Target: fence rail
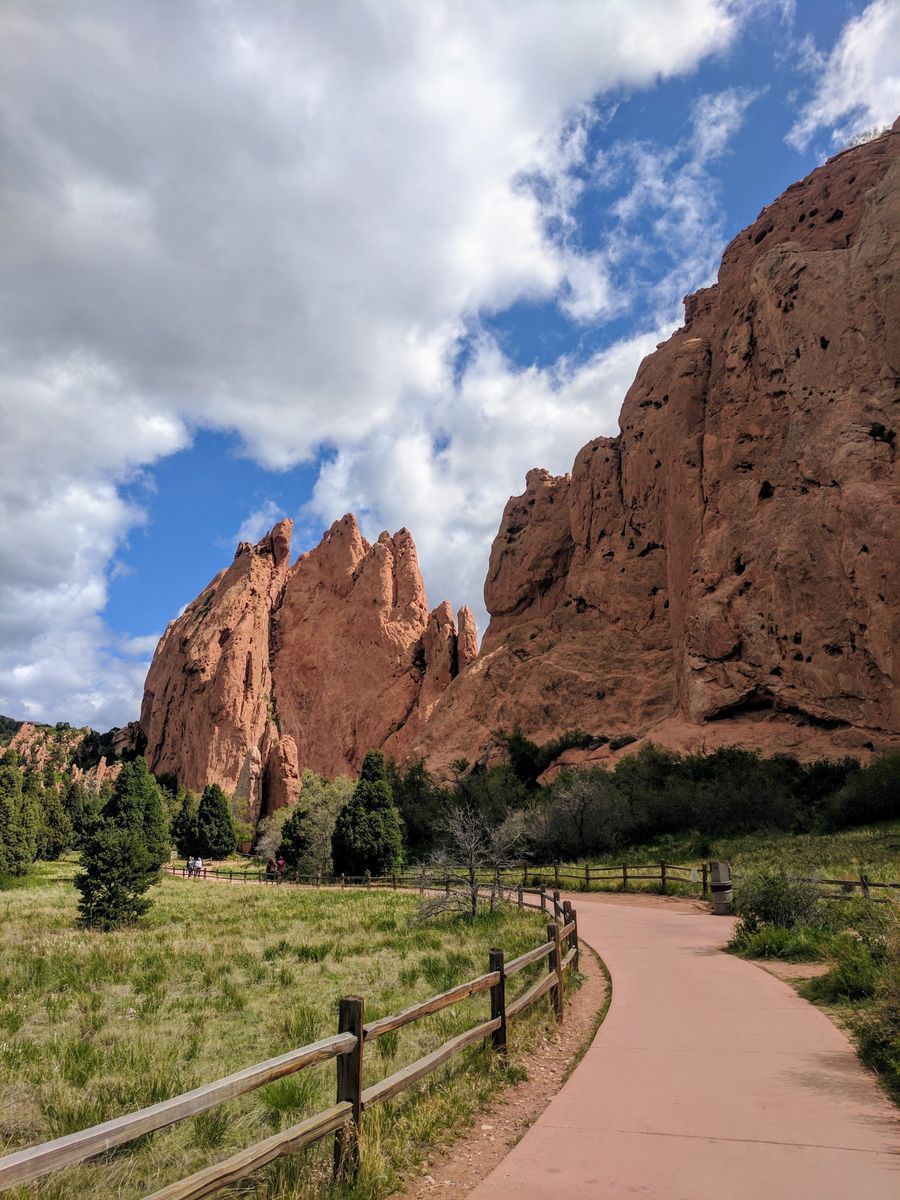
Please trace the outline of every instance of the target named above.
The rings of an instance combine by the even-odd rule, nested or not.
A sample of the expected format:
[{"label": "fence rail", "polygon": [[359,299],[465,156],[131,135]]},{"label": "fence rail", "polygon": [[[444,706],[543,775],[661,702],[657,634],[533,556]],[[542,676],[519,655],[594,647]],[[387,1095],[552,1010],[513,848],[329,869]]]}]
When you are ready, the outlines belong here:
[{"label": "fence rail", "polygon": [[[338,1033],[170,1099],[101,1124],[0,1158],[0,1191],[29,1182],[207,1110],[309,1066],[334,1059],[337,1065],[336,1103],[329,1109],[155,1192],[148,1200],[192,1200],[210,1195],[280,1157],[334,1134],[335,1176],[352,1176],[358,1165],[358,1134],[363,1111],[403,1092],[469,1047],[489,1039],[495,1052],[507,1053],[507,1024],[549,992],[557,1019],[563,1020],[565,971],[578,963],[577,915],[569,902],[539,890],[540,901],[528,907],[550,909],[554,918],[548,925],[546,942],[506,963],[503,950],[491,950],[486,973],[389,1016],[365,1023],[362,997],[341,998]],[[364,1087],[364,1048],[368,1042],[470,997],[489,991],[491,1016],[384,1079]],[[545,958],[548,962],[548,973],[509,1002],[506,997],[506,980]],[[520,890],[516,901],[525,903]]]}]

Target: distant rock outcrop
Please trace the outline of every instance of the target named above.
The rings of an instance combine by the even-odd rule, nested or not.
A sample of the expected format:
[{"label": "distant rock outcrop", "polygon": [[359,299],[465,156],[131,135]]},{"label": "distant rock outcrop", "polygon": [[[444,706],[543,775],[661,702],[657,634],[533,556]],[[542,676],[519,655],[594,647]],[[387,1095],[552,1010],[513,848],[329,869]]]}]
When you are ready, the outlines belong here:
[{"label": "distant rock outcrop", "polygon": [[[289,565],[292,522],[283,521],[255,546],[240,544],[234,560],[165,631],[148,674],[141,716],[151,770],[175,775],[182,785],[196,790],[213,781],[243,798],[250,819],[289,802],[298,792],[301,766],[331,776],[358,770],[366,751],[376,746],[402,758],[432,707],[458,672],[460,657],[452,611],[446,602],[429,614],[414,544],[406,529],[368,544],[351,514],[334,523],[319,545]],[[464,662],[472,657],[476,637],[470,612],[462,610]]]},{"label": "distant rock outcrop", "polygon": [[804,755],[892,744],[898,732],[897,696],[898,496],[894,472],[900,350],[900,133],[896,131],[836,157],[790,188],[727,247],[716,285],[686,298],[686,324],[646,359],[624,401],[617,438],[595,438],[579,452],[570,477],[530,471],[524,494],[509,500],[492,551],[484,595],[491,617],[477,661],[440,699],[416,748],[436,764],[490,752],[491,730],[516,725],[540,740],[577,725],[591,732],[644,734],[676,747],[733,742]]}]

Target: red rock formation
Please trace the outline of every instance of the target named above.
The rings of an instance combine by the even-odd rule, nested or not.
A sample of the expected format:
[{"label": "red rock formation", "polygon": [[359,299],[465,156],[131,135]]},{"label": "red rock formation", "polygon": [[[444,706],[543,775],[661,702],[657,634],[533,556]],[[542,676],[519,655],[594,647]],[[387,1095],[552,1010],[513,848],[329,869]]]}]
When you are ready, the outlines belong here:
[{"label": "red rock formation", "polygon": [[896,487],[893,478],[896,389],[900,372],[900,162],[900,135],[896,132],[838,156],[791,188],[726,248],[717,284],[686,299],[686,324],[644,361],[623,405],[618,438],[597,438],[581,449],[570,477],[529,471],[524,494],[509,501],[493,548],[484,594],[491,618],[478,659],[445,691],[415,748],[439,766],[459,755],[490,754],[491,729],[516,724],[541,740],[577,725],[592,732],[648,733],[666,744],[728,741],[812,753],[893,743],[898,732],[897,668],[892,635],[897,593]]},{"label": "red rock formation", "polygon": [[893,411],[899,374],[900,134],[895,132],[836,157],[786,192],[726,248],[717,284],[686,299],[686,324],[644,361],[622,407],[619,436],[592,440],[579,452],[570,476],[529,471],[524,494],[509,500],[493,547],[484,595],[492,618],[479,653],[471,612],[442,605],[429,614],[412,539],[405,530],[369,545],[350,516],[334,524],[320,544],[289,567],[290,522],[283,522],[256,546],[241,545],[234,561],[166,631],[150,671],[141,718],[150,764],[195,789],[212,780],[244,796],[251,816],[292,799],[302,765],[329,775],[357,769],[367,748],[424,755],[437,769],[457,758],[491,757],[493,729],[517,725],[541,741],[577,726],[595,734],[626,732],[682,748],[736,743],[809,756],[899,743],[893,621],[898,593]]},{"label": "red rock formation", "polygon": [[[151,769],[175,775],[184,786],[196,790],[213,781],[244,799],[249,819],[291,802],[298,792],[301,766],[331,776],[358,770],[366,750],[379,746],[402,758],[428,712],[457,673],[458,647],[452,612],[446,602],[429,615],[415,549],[410,533],[382,534],[373,546],[362,537],[354,516],[334,523],[319,545],[289,566],[291,521],[282,522],[256,546],[241,543],[234,560],[168,628],[159,645],[147,679],[141,717]],[[471,614],[466,611],[463,655],[471,655],[475,637]]]}]

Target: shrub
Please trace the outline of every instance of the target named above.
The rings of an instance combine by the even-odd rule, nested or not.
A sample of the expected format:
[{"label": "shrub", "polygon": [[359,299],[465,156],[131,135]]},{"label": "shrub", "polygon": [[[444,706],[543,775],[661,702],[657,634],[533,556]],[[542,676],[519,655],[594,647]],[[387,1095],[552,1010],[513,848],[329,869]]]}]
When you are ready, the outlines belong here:
[{"label": "shrub", "polygon": [[818,913],[820,892],[815,884],[791,880],[783,868],[765,868],[741,878],[734,887],[734,908],[741,921],[741,926],[747,933],[754,933],[763,925],[772,925],[787,929],[814,923]]},{"label": "shrub", "polygon": [[851,1018],[851,1027],[864,1062],[879,1073],[893,1098],[900,1103],[900,934],[895,934],[891,943],[887,961],[875,986],[872,1004],[864,1011]]},{"label": "shrub", "polygon": [[826,821],[833,829],[893,819],[900,816],[900,750],[872,759],[870,764],[850,774],[843,786],[834,796],[828,807]]},{"label": "shrub", "polygon": [[634,743],[637,739],[634,735],[627,734],[623,734],[611,738],[609,742],[609,747],[611,751],[616,751],[630,744]]},{"label": "shrub", "polygon": [[142,756],[132,762],[124,764],[112,792],[103,809],[102,818],[120,829],[133,831],[145,847],[153,868],[157,869],[168,860],[170,851],[169,833],[158,786]]},{"label": "shrub", "polygon": [[855,1001],[868,998],[874,995],[879,976],[880,957],[859,941],[848,936],[838,947],[835,965],[825,975],[807,981],[802,989],[807,998],[819,1003],[833,1003],[843,1001]]},{"label": "shrub", "polygon": [[820,961],[824,956],[827,944],[827,935],[813,927],[803,927],[785,928],[781,926],[766,924],[761,925],[752,932],[743,923],[739,922],[729,946],[738,953],[750,958],[774,959],[797,962]]}]

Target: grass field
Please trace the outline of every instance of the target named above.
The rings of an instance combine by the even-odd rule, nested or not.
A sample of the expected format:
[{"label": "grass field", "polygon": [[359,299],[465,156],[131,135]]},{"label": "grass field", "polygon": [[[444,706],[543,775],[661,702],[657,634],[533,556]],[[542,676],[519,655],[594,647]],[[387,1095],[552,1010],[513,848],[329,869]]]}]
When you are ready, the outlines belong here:
[{"label": "grass field", "polygon": [[[663,860],[670,864],[697,865],[704,861],[719,859],[728,863],[735,874],[761,867],[783,864],[789,872],[826,878],[858,878],[861,872],[876,881],[900,881],[900,822],[894,821],[826,834],[757,834],[707,839],[689,835],[664,837],[645,845],[627,847],[613,857],[591,861],[593,865],[656,864]],[[529,868],[529,876],[540,882],[552,883],[553,867]],[[601,879],[593,879],[591,890],[621,890],[621,875],[604,883]],[[658,891],[659,881],[642,881],[631,878],[630,889]],[[560,864],[560,871],[584,876],[584,865],[582,861],[574,864]],[[668,890],[674,894],[696,893],[697,889],[670,882]],[[564,879],[563,886],[576,887],[575,881]]]},{"label": "grass field", "polygon": [[[505,906],[468,924],[447,918],[424,926],[416,922],[417,899],[403,893],[279,888],[163,879],[149,916],[135,929],[106,934],[77,929],[72,861],[39,865],[25,884],[0,893],[0,1154],[60,1136],[176,1094],[337,1031],[337,999],[351,992],[365,996],[367,1019],[385,1015],[487,970],[488,949],[500,945],[510,957],[543,941],[541,916]],[[126,1198],[146,1194],[334,1103],[335,1069],[331,1062],[288,1077],[250,1095],[8,1195],[12,1196]],[[511,1026],[511,1064],[503,1069],[482,1049],[455,1060],[477,1068],[445,1067],[413,1091],[366,1114],[362,1170],[356,1185],[340,1195],[374,1199],[385,1196],[428,1147],[446,1140],[504,1081],[521,1075],[528,1051],[547,1025],[546,1006],[538,1004],[533,1015]],[[481,995],[375,1041],[366,1059],[366,1085],[404,1065],[487,1016],[487,995]],[[305,1153],[280,1162],[222,1196],[303,1198],[328,1195],[329,1140]]]}]

